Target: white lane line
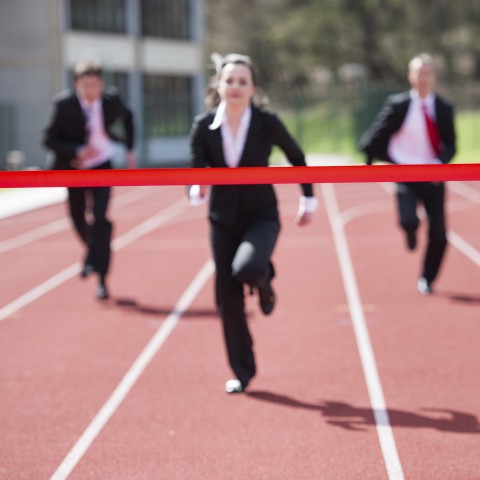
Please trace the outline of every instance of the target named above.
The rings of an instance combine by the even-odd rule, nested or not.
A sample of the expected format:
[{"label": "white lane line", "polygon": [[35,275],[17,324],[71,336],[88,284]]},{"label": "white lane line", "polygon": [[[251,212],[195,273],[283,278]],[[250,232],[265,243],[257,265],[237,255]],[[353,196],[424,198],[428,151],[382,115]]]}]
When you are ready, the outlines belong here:
[{"label": "white lane line", "polygon": [[321,184],[322,191],[328,216],[332,231],[336,250],[355,334],[357,344],[371,403],[380,444],[388,475],[389,480],[403,480],[404,476],[390,422],[384,396],[364,314],[355,274],[342,219],[336,199],[334,188],[332,184]]},{"label": "white lane line", "polygon": [[121,236],[112,241],[112,250],[119,250],[132,243],[143,236],[153,231],[160,226],[181,213],[190,207],[186,198],[182,198],[159,213],[125,233]]},{"label": "white lane line", "polygon": [[69,267],[43,282],[0,309],[0,322],[13,315],[21,309],[38,299],[76,275],[80,272],[81,264],[82,263],[78,262]]},{"label": "white lane line", "polygon": [[388,205],[382,204],[377,201],[373,201],[358,205],[346,210],[341,214],[343,226],[344,226],[352,220],[357,218],[363,216],[373,213],[386,210],[391,207]]},{"label": "white lane line", "polygon": [[[447,234],[449,242],[460,252],[478,266],[480,266],[480,252],[455,232],[453,230],[449,230]],[[447,187],[458,195],[473,203],[480,204],[480,192],[469,186],[461,182],[450,182]]]},{"label": "white lane line", "polygon": [[[19,310],[51,291],[79,273],[81,268],[81,263],[77,262],[59,273],[48,279],[0,309],[0,322],[14,314]],[[143,236],[153,231],[173,218],[190,206],[185,198],[176,202],[154,216],[148,219],[116,239],[112,243],[112,250],[119,250]]]},{"label": "white lane line", "polygon": [[55,234],[67,229],[70,225],[66,218],[61,219],[47,224],[25,233],[0,242],[0,254],[29,244],[33,242],[54,234]]},{"label": "white lane line", "polygon": [[447,236],[449,241],[457,250],[463,254],[470,260],[478,266],[480,266],[480,252],[467,242],[461,237],[453,231],[449,229]]},{"label": "white lane line", "polygon": [[[62,218],[17,236],[1,241],[0,242],[0,254],[29,244],[46,237],[53,235],[69,228],[72,223],[66,218]],[[128,192],[114,197],[113,204],[115,208],[121,208],[137,201],[141,200],[150,195],[150,192],[138,188]],[[34,209],[33,205],[30,209]]]},{"label": "white lane line", "polygon": [[388,193],[392,196],[395,194],[396,188],[395,190],[395,185],[394,183],[386,182],[377,183],[378,187],[379,186]]},{"label": "white lane line", "polygon": [[109,420],[119,407],[149,364],[178,324],[180,319],[214,272],[213,262],[209,259],[201,269],[176,304],[174,309],[161,325],[147,345],[137,358],[109,398],[83,433],[52,476],[50,480],[62,480],[68,477]]},{"label": "white lane line", "polygon": [[[452,230],[448,230],[447,235],[448,241],[461,253],[478,266],[480,266],[480,252],[473,246]],[[480,192],[460,182],[447,182],[447,188],[453,191],[458,195],[473,203],[477,203],[480,204]],[[426,216],[424,208],[422,207],[419,212],[419,217],[425,221]],[[390,195],[394,195],[395,193],[394,189],[384,189]],[[453,201],[448,201],[448,206],[451,207]]]},{"label": "white lane line", "polygon": [[447,185],[448,189],[465,198],[473,203],[480,204],[480,192],[473,188],[461,182],[448,182]]}]

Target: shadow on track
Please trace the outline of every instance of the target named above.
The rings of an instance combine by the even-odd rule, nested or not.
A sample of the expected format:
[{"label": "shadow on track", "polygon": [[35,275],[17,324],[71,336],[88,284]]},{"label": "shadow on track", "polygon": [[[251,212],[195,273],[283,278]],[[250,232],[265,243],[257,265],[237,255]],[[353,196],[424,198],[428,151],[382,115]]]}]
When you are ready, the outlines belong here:
[{"label": "shadow on track", "polygon": [[[114,298],[112,305],[127,312],[132,312],[143,315],[162,316],[167,316],[174,312],[174,307],[161,307],[141,304],[135,299],[122,297],[124,298]],[[212,321],[218,319],[216,311],[212,309],[189,309],[182,314],[182,318],[197,317],[201,317],[202,319],[211,317]]]},{"label": "shadow on track", "polygon": [[[358,407],[343,402],[327,401],[316,403],[303,402],[287,396],[267,391],[253,391],[245,392],[248,397],[253,399],[282,405],[287,407],[317,411],[321,413],[329,424],[353,431],[364,431],[367,427],[375,425],[374,415],[371,408]],[[429,428],[445,432],[457,433],[480,434],[480,427],[479,420],[475,415],[450,409],[443,409],[423,408],[419,412],[428,412],[432,415],[395,409],[387,409],[391,427],[425,428]]]},{"label": "shadow on track", "polygon": [[472,295],[464,294],[460,292],[456,292],[440,291],[435,290],[434,295],[439,297],[448,299],[452,301],[452,302],[468,304],[480,304],[480,295]]}]

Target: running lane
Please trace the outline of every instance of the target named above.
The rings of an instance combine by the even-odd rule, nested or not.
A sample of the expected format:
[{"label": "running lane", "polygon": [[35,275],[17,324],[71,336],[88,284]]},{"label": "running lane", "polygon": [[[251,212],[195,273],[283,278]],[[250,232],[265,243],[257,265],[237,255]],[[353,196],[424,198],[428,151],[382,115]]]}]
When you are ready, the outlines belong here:
[{"label": "running lane", "polygon": [[[471,221],[478,216],[479,205],[473,199],[480,186],[476,183],[456,185],[448,190],[448,220],[450,244],[433,296],[423,297],[415,289],[427,234],[424,221],[418,235],[419,244],[415,252],[407,251],[403,234],[396,224],[396,213],[390,185],[343,185],[335,187],[362,300],[369,323],[369,329],[388,408],[388,412],[405,478],[433,479],[446,478],[458,480],[479,478],[480,417],[478,371],[480,360],[480,332],[478,328],[480,293],[478,289],[480,274],[478,259],[480,240],[478,222]],[[352,428],[371,428],[368,406],[356,402],[345,415],[344,424]]]},{"label": "running lane", "polygon": [[[248,309],[260,371],[247,394],[227,397],[222,386],[230,374],[226,364],[219,321],[214,312],[212,278],[207,276],[206,283],[159,348],[106,419],[102,412],[151,339],[161,332],[182,297],[210,257],[205,208],[182,210],[183,189],[156,190],[139,201],[114,210],[117,229],[111,285],[113,300],[99,305],[92,297],[94,280],[80,281],[76,275],[1,322],[0,332],[3,390],[0,402],[2,467],[0,478],[49,478],[57,470],[58,477],[83,479],[188,478],[260,478],[269,479],[316,478],[375,479],[388,477],[375,429],[346,301],[330,228],[322,202],[314,224],[300,229],[293,224],[299,193],[298,186],[279,186],[283,231],[274,256],[278,273],[275,284],[279,299],[276,310],[269,319],[260,315],[255,297],[248,298]],[[78,260],[80,250],[68,230],[29,246],[42,253],[53,242],[67,250],[57,268],[65,268]],[[358,406],[365,408],[369,425],[351,428],[343,418]],[[28,279],[33,272],[41,280],[56,272],[41,263],[40,273],[32,263],[23,278]],[[14,268],[13,254],[0,258],[6,270]],[[92,423],[101,416],[106,424]]]},{"label": "running lane", "polygon": [[[112,216],[115,222],[114,256],[111,280],[112,301],[100,303],[94,299],[95,279],[80,280],[76,272],[36,299],[3,318],[0,324],[0,356],[2,380],[0,442],[1,459],[0,478],[48,478],[123,376],[159,324],[167,315],[191,278],[191,271],[203,262],[206,255],[205,246],[181,252],[183,262],[177,262],[176,276],[178,283],[171,282],[168,274],[173,260],[167,249],[148,250],[138,259],[136,255],[135,242],[171,222],[189,208],[182,188],[119,190],[112,203]],[[4,298],[9,303],[55,275],[76,265],[84,252],[69,229],[1,255],[1,292],[9,291],[8,298],[2,297],[1,309],[5,307]],[[29,232],[23,226],[15,235]],[[32,259],[27,264],[21,260],[26,256]],[[15,294],[11,287],[15,275]],[[122,200],[124,194],[129,198],[128,203]],[[125,261],[127,251],[131,256]]]}]

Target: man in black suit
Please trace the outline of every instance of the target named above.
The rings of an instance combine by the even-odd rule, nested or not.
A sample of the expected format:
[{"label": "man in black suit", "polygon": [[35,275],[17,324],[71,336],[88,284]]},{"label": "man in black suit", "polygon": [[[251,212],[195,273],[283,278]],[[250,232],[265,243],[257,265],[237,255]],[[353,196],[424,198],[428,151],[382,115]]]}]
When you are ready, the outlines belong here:
[{"label": "man in black suit", "polygon": [[[53,169],[69,170],[76,169],[111,169],[115,140],[124,143],[127,149],[127,165],[132,168],[137,164],[133,150],[134,142],[134,131],[132,113],[124,104],[116,92],[104,90],[101,65],[96,62],[88,61],[77,64],[74,71],[74,91],[68,91],[61,94],[55,99],[49,120],[44,132],[43,145],[54,153]],[[68,199],[69,211],[76,231],[87,248],[81,275],[84,278],[94,271],[98,274],[99,280],[96,296],[100,299],[107,299],[109,295],[106,283],[106,277],[110,266],[112,225],[106,216],[111,191],[110,187],[96,187],[92,188],[76,187],[68,189]],[[93,221],[86,219],[91,214]]]},{"label": "man in black suit", "polygon": [[[360,148],[365,152],[367,164],[371,164],[376,159],[398,164],[437,164],[450,162],[456,151],[453,107],[445,100],[434,92],[435,74],[432,58],[427,54],[420,54],[412,59],[409,64],[408,77],[411,87],[410,91],[390,96],[374,122],[360,140]],[[445,187],[443,182],[399,182],[397,186],[397,200],[400,225],[406,233],[407,246],[411,251],[417,247],[416,231],[419,225],[419,219],[416,211],[417,203],[422,202],[426,212],[429,224],[428,241],[421,275],[417,284],[418,291],[425,296],[432,292],[432,284],[437,276],[443,259],[447,243],[445,220]]]}]

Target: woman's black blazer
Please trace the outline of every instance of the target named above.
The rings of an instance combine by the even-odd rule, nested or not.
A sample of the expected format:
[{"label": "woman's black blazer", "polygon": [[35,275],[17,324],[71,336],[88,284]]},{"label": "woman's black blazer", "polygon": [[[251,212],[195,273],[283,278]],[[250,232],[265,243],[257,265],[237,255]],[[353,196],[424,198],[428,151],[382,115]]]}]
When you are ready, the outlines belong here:
[{"label": "woman's black blazer", "polygon": [[[213,186],[210,198],[209,218],[213,222],[230,226],[240,224],[244,221],[259,219],[274,219],[278,221],[277,201],[272,184],[264,185],[223,185]],[[306,166],[304,153],[274,113],[252,106],[252,115],[244,149],[238,167],[268,167],[272,146],[278,146],[285,154],[289,162],[295,166]],[[221,129],[208,129],[214,119],[216,111],[211,111],[195,118],[190,136],[191,158],[191,166],[195,168],[226,167],[223,151]],[[302,184],[302,191],[305,196],[313,196],[313,188],[311,184]]]}]

